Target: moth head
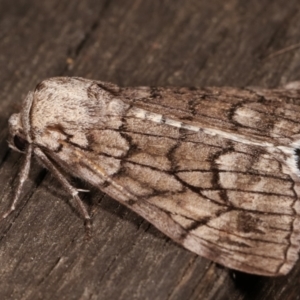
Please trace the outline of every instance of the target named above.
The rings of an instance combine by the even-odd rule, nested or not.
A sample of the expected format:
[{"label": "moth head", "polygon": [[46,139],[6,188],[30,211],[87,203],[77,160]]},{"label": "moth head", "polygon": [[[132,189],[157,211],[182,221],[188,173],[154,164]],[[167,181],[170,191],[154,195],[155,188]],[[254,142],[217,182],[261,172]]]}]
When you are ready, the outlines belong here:
[{"label": "moth head", "polygon": [[9,122],[9,138],[8,143],[10,148],[19,152],[25,152],[26,147],[28,143],[28,142],[24,133],[24,132],[21,120],[21,115],[19,114],[13,114],[9,119],[8,124]]}]

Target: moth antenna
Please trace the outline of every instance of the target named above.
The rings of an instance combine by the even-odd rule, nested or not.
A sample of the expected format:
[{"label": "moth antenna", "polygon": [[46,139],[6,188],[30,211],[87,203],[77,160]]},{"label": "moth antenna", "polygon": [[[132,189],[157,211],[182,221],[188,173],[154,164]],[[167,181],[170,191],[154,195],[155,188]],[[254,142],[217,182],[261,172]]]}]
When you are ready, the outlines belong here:
[{"label": "moth antenna", "polygon": [[17,203],[20,197],[21,192],[23,188],[23,186],[28,177],[30,169],[31,160],[32,152],[32,145],[28,143],[28,147],[27,147],[25,159],[23,163],[19,177],[19,179],[15,194],[11,205],[9,209],[2,217],[2,219],[4,219],[12,213],[15,209]]}]

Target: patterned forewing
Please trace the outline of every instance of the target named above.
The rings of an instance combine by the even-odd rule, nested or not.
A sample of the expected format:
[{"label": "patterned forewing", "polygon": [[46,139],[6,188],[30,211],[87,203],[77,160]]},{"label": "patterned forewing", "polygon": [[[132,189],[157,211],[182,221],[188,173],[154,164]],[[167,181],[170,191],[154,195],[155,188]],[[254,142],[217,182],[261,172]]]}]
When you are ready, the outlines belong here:
[{"label": "patterned forewing", "polygon": [[[67,159],[78,164],[69,166],[71,173],[84,179],[137,212],[173,239],[192,251],[234,269],[264,275],[275,275],[287,273],[296,261],[299,248],[299,221],[298,206],[299,180],[286,165],[286,156],[275,149],[277,145],[289,146],[293,136],[299,132],[299,109],[295,99],[300,96],[292,94],[285,102],[264,97],[262,92],[256,92],[248,90],[216,89],[197,90],[189,89],[162,89],[139,88],[135,89],[124,89],[115,97],[125,101],[127,108],[120,116],[114,116],[117,126],[95,126],[88,131],[88,145],[84,147],[65,142],[59,152],[51,154],[52,158],[60,164]],[[238,137],[230,138],[230,134],[238,134]],[[213,133],[210,129],[218,129],[217,133]],[[266,144],[260,146],[260,140]],[[219,134],[222,130],[226,135]]]}]

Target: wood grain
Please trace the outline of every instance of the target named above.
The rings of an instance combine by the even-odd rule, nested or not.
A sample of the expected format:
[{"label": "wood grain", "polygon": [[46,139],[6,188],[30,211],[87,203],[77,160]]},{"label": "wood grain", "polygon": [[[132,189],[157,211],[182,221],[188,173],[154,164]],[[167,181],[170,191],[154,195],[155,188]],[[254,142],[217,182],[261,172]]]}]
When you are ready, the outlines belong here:
[{"label": "wood grain", "polygon": [[[22,156],[9,150],[6,142],[7,134],[7,120],[10,114],[19,110],[22,98],[41,80],[53,76],[78,76],[114,82],[122,86],[153,85],[201,86],[208,85],[254,86],[273,87],[295,80],[299,80],[299,49],[268,59],[269,55],[285,47],[299,43],[300,12],[297,1],[265,0],[246,2],[241,0],[183,1],[175,0],[155,1],[147,0],[75,1],[0,0],[0,23],[0,129],[0,210],[1,214],[8,208]],[[17,211],[0,225],[0,299],[283,299],[296,299],[300,291],[298,280],[300,273],[300,261],[286,277],[272,278],[252,276],[228,270],[189,252],[168,239],[140,217],[94,189],[83,197],[90,205],[93,215],[93,238],[86,242],[83,223],[68,204],[69,197],[51,175],[35,163]],[[83,183],[74,179],[74,184],[88,187]]]}]

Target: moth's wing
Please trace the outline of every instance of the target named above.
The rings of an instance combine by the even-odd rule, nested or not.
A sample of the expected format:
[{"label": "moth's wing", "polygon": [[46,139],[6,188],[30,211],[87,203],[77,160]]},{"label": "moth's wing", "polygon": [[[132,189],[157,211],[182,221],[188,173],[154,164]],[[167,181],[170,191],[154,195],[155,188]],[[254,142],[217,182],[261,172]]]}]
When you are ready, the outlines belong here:
[{"label": "moth's wing", "polygon": [[[177,154],[182,147],[182,156],[175,157],[175,171],[186,168],[187,172],[177,172],[185,182],[191,185],[190,190],[207,199],[208,203],[216,201],[228,206],[224,213],[212,219],[208,208],[208,222],[204,219],[205,226],[192,225],[184,245],[198,254],[202,250],[196,250],[200,238],[215,237],[211,247],[217,252],[218,246],[223,244],[233,250],[232,255],[224,253],[221,258],[210,258],[228,266],[252,273],[275,275],[287,273],[298,258],[300,234],[299,230],[300,192],[299,173],[300,135],[300,89],[279,89],[275,90],[253,89],[238,89],[225,87],[221,88],[190,89],[184,88],[142,88],[131,91],[132,97],[127,97],[127,103],[156,114],[162,114],[161,123],[170,123],[167,119],[181,121],[182,125],[179,131],[185,142],[171,149]],[[193,135],[188,131],[189,125],[205,129]],[[187,144],[191,138],[196,144]],[[206,163],[199,162],[199,157]],[[216,136],[211,135],[215,130]],[[207,136],[204,132],[211,132]],[[196,186],[199,190],[193,190]]]},{"label": "moth's wing", "polygon": [[[268,111],[268,106],[262,101],[247,99],[246,95],[235,96],[232,90],[232,101],[229,96],[223,99],[221,91],[208,101],[206,94],[192,101],[191,97],[200,91],[192,91],[189,99],[191,103],[185,103],[186,94],[174,90],[175,99],[166,99],[167,95],[160,97],[156,96],[150,101],[147,88],[142,88],[143,97],[134,97],[142,93],[137,89],[129,90],[120,95],[115,95],[130,104],[125,114],[116,118],[121,125],[117,127],[95,127],[87,132],[88,147],[82,147],[64,140],[59,151],[48,154],[73,174],[86,180],[117,200],[134,210],[171,238],[193,252],[231,268],[246,272],[271,276],[285,274],[291,269],[298,257],[299,245],[299,180],[291,168],[293,158],[289,153],[291,136],[295,134],[291,122],[297,127],[300,114],[298,106],[292,103],[276,102],[276,109],[267,119],[268,126],[263,127],[263,118],[259,119],[261,109]],[[196,128],[214,128],[229,133],[237,133],[245,138],[231,139],[226,135],[215,134],[211,131],[192,131]],[[285,151],[275,147],[260,146],[260,140],[286,147]],[[148,115],[144,114],[136,109],[148,110]],[[181,126],[179,122],[184,122],[189,126]],[[245,143],[248,137],[252,144]],[[240,92],[252,95],[249,91]],[[269,115],[263,111],[262,116]],[[251,110],[256,111],[251,116]]]},{"label": "moth's wing", "polygon": [[226,87],[218,88],[217,87],[197,89],[191,88],[157,88],[142,87],[134,89],[128,88],[123,88],[120,93],[123,100],[130,105],[159,114],[162,114],[171,119],[184,122],[188,124],[206,128],[218,128],[225,132],[246,135],[248,139],[252,138],[263,143],[270,142],[274,143],[274,138],[291,138],[291,136],[300,132],[300,124],[299,120],[300,108],[300,89],[282,89],[272,90],[255,88],[243,89]]}]

